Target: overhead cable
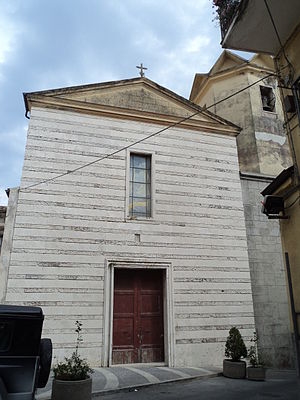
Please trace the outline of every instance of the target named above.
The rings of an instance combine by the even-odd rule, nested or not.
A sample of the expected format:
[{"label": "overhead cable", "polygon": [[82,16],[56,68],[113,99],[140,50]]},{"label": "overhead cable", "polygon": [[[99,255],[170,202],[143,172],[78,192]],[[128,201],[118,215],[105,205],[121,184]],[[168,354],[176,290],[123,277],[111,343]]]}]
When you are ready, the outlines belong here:
[{"label": "overhead cable", "polygon": [[104,156],[98,158],[88,163],[82,165],[78,167],[42,181],[34,183],[23,188],[20,190],[27,190],[33,187],[50,182],[62,177],[73,173],[77,171],[99,162],[105,159],[109,158],[142,142],[160,134],[165,131],[175,127],[196,116],[200,114],[204,114],[206,110],[208,110],[233,97],[252,87],[258,83],[272,76],[276,76],[276,73],[270,73],[239,90],[212,104],[199,110],[192,114],[170,125],[136,141],[132,143],[110,153]]}]

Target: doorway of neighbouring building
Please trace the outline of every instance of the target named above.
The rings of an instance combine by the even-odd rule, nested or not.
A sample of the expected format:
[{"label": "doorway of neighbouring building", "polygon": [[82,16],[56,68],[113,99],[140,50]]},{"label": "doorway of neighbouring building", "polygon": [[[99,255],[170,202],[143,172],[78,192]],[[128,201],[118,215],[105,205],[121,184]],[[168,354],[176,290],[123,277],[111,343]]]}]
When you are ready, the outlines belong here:
[{"label": "doorway of neighbouring building", "polygon": [[113,316],[113,329],[112,364],[120,364],[162,362],[164,361],[164,333],[163,310],[163,271],[159,269],[122,269],[115,268],[114,273],[114,293]]}]

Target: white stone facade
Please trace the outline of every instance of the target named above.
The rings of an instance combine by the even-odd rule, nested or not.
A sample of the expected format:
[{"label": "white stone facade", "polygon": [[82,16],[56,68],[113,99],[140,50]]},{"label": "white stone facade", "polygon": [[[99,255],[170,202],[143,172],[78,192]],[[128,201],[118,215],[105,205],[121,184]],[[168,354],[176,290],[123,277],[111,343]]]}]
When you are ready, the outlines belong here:
[{"label": "white stone facade", "polygon": [[[52,178],[105,155],[164,127],[156,124],[32,106],[21,185],[17,207],[5,302],[14,304],[39,305],[44,309],[45,319],[43,336],[52,338],[54,345],[54,353],[59,359],[73,350],[75,341],[74,322],[79,319],[83,324],[83,341],[81,352],[94,365],[109,365],[111,357],[112,273],[115,266],[131,268],[161,268],[165,270],[164,306],[165,330],[165,362],[170,366],[220,366],[224,357],[224,344],[231,326],[237,326],[247,342],[252,336],[254,328],[253,307],[242,196],[235,137],[184,128],[172,128],[127,150],[78,171],[28,189],[29,185]],[[127,217],[128,163],[130,152],[152,154],[152,192],[153,210],[151,219],[131,219]],[[135,241],[135,234],[140,234],[140,242]]]}]

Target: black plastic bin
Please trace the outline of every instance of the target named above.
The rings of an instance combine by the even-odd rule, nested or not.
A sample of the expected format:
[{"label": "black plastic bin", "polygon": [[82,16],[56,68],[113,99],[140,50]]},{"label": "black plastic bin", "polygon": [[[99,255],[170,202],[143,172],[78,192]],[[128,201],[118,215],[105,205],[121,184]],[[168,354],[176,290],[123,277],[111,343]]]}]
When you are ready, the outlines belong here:
[{"label": "black plastic bin", "polygon": [[52,344],[50,339],[41,339],[44,316],[41,307],[35,307],[4,305],[0,305],[0,400],[30,400],[34,399],[35,392],[37,387],[44,387],[48,381],[52,358]]}]

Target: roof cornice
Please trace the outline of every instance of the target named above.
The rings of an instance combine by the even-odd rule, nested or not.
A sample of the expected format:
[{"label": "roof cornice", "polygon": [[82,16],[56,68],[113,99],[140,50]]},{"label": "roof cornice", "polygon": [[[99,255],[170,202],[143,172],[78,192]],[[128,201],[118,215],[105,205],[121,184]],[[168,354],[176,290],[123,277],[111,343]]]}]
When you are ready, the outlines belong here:
[{"label": "roof cornice", "polygon": [[[130,108],[121,108],[117,106],[100,104],[69,98],[68,95],[92,91],[98,89],[104,89],[113,90],[120,87],[136,85],[142,85],[186,109],[191,115],[196,114],[193,118],[184,121],[177,126],[193,129],[215,132],[232,136],[236,136],[240,132],[240,128],[228,121],[197,105],[172,91],[161,86],[147,78],[143,77],[110,82],[101,83],[77,86],[27,93],[23,93],[26,110],[26,117],[32,106],[36,107],[53,108],[73,111],[83,113],[103,115],[115,118],[123,118],[169,125],[180,122],[184,117],[173,115],[166,115],[153,112],[147,112]],[[201,114],[211,121],[204,121],[197,118],[197,114]]]},{"label": "roof cornice", "polygon": [[[29,109],[32,107],[56,109],[94,115],[104,116],[112,118],[132,120],[163,125],[171,125],[180,122],[184,117],[148,112],[132,109],[98,104],[58,97],[42,95],[42,94],[31,93],[26,95],[26,99]],[[177,125],[176,128],[182,128],[221,134],[231,136],[237,136],[241,129],[233,124],[229,124],[220,118],[214,122],[199,120],[196,115],[195,117],[184,121]],[[202,111],[201,108],[195,105],[199,109],[199,114],[204,113],[204,115],[209,113],[206,111]]]},{"label": "roof cornice", "polygon": [[205,80],[200,85],[198,93],[193,101],[196,103],[199,101],[199,98],[209,85],[214,81],[216,81],[229,78],[234,75],[239,74],[242,72],[253,72],[253,71],[262,73],[263,72],[268,73],[266,74],[274,73],[275,76],[275,71],[268,68],[266,68],[247,63],[247,64],[236,66],[238,67],[231,68],[221,71],[218,72],[212,75],[208,74]]}]

